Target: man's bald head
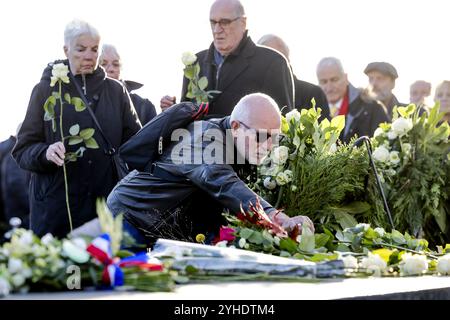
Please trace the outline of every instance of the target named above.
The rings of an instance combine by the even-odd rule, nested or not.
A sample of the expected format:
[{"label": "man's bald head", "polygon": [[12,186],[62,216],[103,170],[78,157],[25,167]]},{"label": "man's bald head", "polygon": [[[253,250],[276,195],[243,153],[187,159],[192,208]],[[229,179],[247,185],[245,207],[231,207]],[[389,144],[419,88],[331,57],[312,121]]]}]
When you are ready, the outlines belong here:
[{"label": "man's bald head", "polygon": [[278,130],[281,125],[281,115],[277,103],[268,95],[260,93],[254,93],[243,97],[234,108],[230,118],[231,122],[243,122],[248,126],[255,129]]},{"label": "man's bald head", "polygon": [[232,9],[236,15],[237,16],[244,16],[245,14],[245,10],[240,0],[216,0],[212,5],[210,11],[217,10],[221,11],[225,9],[226,10]]},{"label": "man's bald head", "polygon": [[276,35],[272,34],[266,34],[259,39],[257,43],[260,45],[266,46],[276,50],[283,54],[288,61],[289,59],[290,52],[289,48],[282,38]]}]

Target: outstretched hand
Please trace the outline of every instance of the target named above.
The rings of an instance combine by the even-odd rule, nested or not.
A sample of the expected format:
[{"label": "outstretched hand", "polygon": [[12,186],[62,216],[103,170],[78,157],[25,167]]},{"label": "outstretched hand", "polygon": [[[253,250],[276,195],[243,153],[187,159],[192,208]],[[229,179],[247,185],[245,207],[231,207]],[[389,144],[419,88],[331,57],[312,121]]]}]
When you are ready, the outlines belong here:
[{"label": "outstretched hand", "polygon": [[278,224],[284,228],[288,232],[292,232],[297,225],[300,234],[301,234],[304,226],[308,227],[313,233],[315,230],[313,222],[306,216],[300,216],[290,217],[281,211],[273,211],[269,214],[269,218],[274,222]]}]

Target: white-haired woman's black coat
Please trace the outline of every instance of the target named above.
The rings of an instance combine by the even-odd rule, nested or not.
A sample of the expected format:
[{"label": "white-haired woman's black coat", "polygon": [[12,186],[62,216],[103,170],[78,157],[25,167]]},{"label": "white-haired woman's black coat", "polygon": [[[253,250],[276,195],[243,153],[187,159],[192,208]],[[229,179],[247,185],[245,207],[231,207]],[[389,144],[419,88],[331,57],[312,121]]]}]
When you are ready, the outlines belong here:
[{"label": "white-haired woman's black coat", "polygon": [[[53,92],[58,90],[58,84],[50,88],[50,80],[52,67],[50,63],[45,70],[40,81],[33,89],[25,118],[17,137],[17,142],[12,153],[21,168],[32,171],[30,186],[30,227],[36,234],[41,236],[48,232],[59,237],[65,236],[70,230],[65,199],[63,168],[46,159],[46,150],[50,145],[61,140],[59,128],[54,133],[51,121],[44,121],[44,111],[43,106],[46,100]],[[118,181],[111,157],[105,154],[106,144],[88,111],[76,112],[74,106],[65,104],[63,111],[63,130],[64,136],[68,136],[70,127],[78,123],[81,130],[87,128],[95,129],[94,138],[101,148],[96,149],[86,149],[82,157],[75,162],[70,162],[66,164],[68,178],[69,195],[73,226],[75,228],[96,217],[95,201],[99,197],[106,197]],[[142,127],[126,90],[120,82],[106,77],[104,70],[99,67],[92,74],[86,75],[86,96],[105,134],[116,149],[138,131]],[[68,84],[63,84],[63,94],[68,93],[73,97],[80,97],[72,81]],[[81,145],[71,146],[65,143],[66,152],[75,152]],[[59,120],[60,108],[59,103],[55,106],[55,114]],[[75,79],[82,87],[81,75],[76,75]],[[63,63],[68,64],[67,60]]]}]

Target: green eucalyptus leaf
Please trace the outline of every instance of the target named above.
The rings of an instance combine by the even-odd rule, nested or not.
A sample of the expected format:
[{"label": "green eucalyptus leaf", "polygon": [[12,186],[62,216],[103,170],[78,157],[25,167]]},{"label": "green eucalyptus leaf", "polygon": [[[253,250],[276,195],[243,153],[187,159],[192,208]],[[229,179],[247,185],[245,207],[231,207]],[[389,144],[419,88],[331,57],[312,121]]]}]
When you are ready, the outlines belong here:
[{"label": "green eucalyptus leaf", "polygon": [[80,126],[78,124],[74,124],[76,125],[71,126],[69,130],[70,135],[73,136],[77,136],[80,131]]},{"label": "green eucalyptus leaf", "polygon": [[330,240],[330,236],[326,234],[315,234],[315,244],[316,248],[324,247],[328,242]]},{"label": "green eucalyptus leaf", "polygon": [[79,112],[83,111],[87,108],[86,107],[82,99],[78,97],[72,97],[71,100],[71,104],[74,105],[76,111]]},{"label": "green eucalyptus leaf", "polygon": [[200,78],[198,84],[198,88],[199,86],[200,90],[205,90],[207,88],[208,84],[208,79],[204,76]]},{"label": "green eucalyptus leaf", "polygon": [[92,128],[86,128],[88,129],[84,129],[79,133],[81,134],[79,134],[82,139],[87,140],[94,136],[95,130]]},{"label": "green eucalyptus leaf", "polygon": [[293,252],[297,252],[297,242],[296,242],[290,238],[284,238],[280,240],[280,249],[285,251],[293,253]]},{"label": "green eucalyptus leaf", "polygon": [[250,242],[258,245],[263,243],[264,239],[261,233],[257,231],[252,232],[254,233],[248,238],[249,243]]},{"label": "green eucalyptus leaf", "polygon": [[85,140],[85,144],[87,148],[92,149],[98,149],[99,147],[99,146],[94,138],[89,138],[91,139]]},{"label": "green eucalyptus leaf", "polygon": [[65,93],[64,96],[65,101],[70,104],[71,104],[71,97],[69,93]]},{"label": "green eucalyptus leaf", "polygon": [[249,239],[249,238],[253,233],[254,231],[248,228],[243,228],[240,232],[239,236],[245,239]]},{"label": "green eucalyptus leaf", "polygon": [[77,136],[75,137],[70,137],[69,140],[69,145],[75,145],[83,142],[84,140],[81,138]]}]

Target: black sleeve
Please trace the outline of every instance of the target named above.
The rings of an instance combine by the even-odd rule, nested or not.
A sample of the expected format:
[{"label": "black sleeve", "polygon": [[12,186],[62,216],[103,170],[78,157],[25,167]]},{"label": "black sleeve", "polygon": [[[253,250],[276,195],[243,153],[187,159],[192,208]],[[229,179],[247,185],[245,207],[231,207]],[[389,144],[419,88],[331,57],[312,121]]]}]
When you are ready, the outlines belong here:
[{"label": "black sleeve", "polygon": [[125,87],[123,89],[124,94],[122,104],[123,102],[123,107],[124,113],[123,111],[122,134],[122,140],[121,144],[125,143],[129,139],[142,128],[142,126],[137,113],[135,109],[129,94]]},{"label": "black sleeve", "polygon": [[275,209],[271,205],[261,198],[248,187],[237,175],[230,165],[209,165],[203,164],[201,165],[182,165],[185,176],[192,181],[192,183],[218,201],[224,207],[230,210],[231,213],[236,214],[240,212],[241,204],[244,210],[248,210],[250,203],[255,204],[257,197],[266,214]]},{"label": "black sleeve", "polygon": [[378,127],[380,123],[389,122],[390,122],[390,120],[384,107],[384,106],[376,102],[374,102],[372,106],[372,111],[373,109],[372,116],[372,120],[370,124],[370,136],[374,136],[373,135],[375,131]]},{"label": "black sleeve", "polygon": [[320,87],[316,87],[316,91],[314,95],[314,96],[316,100],[316,107],[320,107],[322,110],[321,116],[319,120],[320,121],[326,118],[326,119],[331,120],[331,116],[328,102],[325,94],[321,88]]},{"label": "black sleeve", "polygon": [[17,141],[13,150],[12,154],[15,160],[21,168],[26,170],[43,173],[47,172],[51,172],[57,169],[57,165],[47,160],[45,154],[50,143],[47,143],[45,134],[44,117],[44,111],[43,106],[47,98],[48,90],[43,89],[41,84],[37,84],[33,89],[25,118],[19,131],[17,137]]},{"label": "black sleeve", "polygon": [[277,103],[279,107],[283,114],[285,114],[290,111],[295,107],[294,102],[294,91],[293,76],[290,68],[286,60],[282,56],[276,58],[267,69],[264,80],[263,86],[265,93],[272,97]]}]

